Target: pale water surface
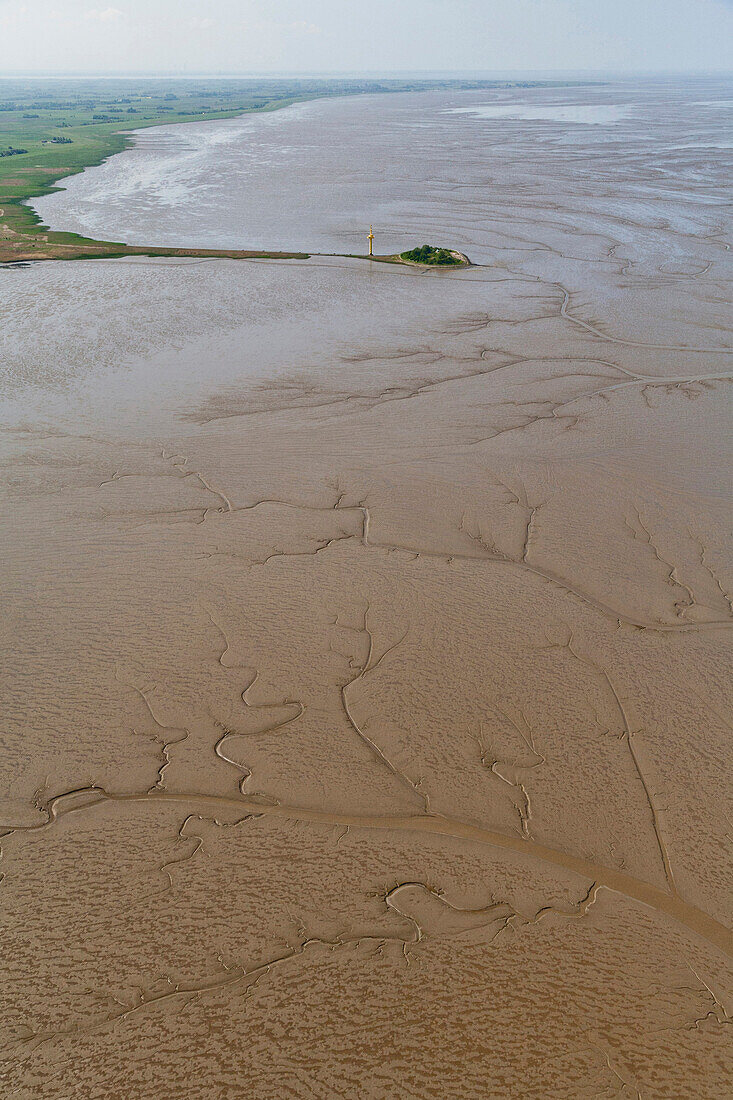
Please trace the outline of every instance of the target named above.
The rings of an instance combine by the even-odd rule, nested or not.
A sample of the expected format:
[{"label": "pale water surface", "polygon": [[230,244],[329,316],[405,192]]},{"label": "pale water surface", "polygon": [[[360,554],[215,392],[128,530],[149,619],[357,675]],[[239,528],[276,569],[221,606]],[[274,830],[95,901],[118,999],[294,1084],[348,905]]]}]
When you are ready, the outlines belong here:
[{"label": "pale water surface", "polygon": [[482,119],[509,118],[605,125],[616,122],[628,116],[631,112],[631,108],[610,104],[573,104],[567,105],[559,104],[547,106],[528,103],[519,103],[499,106],[495,105],[453,108],[452,114],[468,114]]},{"label": "pale water surface", "polygon": [[[67,181],[65,190],[36,201],[35,206],[49,225],[133,243],[289,249],[352,253],[365,251],[369,223],[375,224],[377,252],[389,253],[428,237],[437,243],[471,246],[475,260],[492,256],[485,206],[532,194],[535,206],[564,182],[571,167],[566,145],[577,159],[588,149],[584,171],[596,179],[608,179],[608,200],[639,202],[669,174],[677,191],[712,165],[662,153],[671,141],[720,141],[725,120],[695,103],[701,89],[721,91],[721,112],[726,110],[726,85],[709,81],[683,85],[658,81],[645,84],[616,84],[597,88],[412,94],[317,101],[266,114],[225,121],[162,127],[137,132],[134,148]],[[578,211],[583,228],[591,217],[602,232],[597,206],[588,214]],[[626,151],[637,143],[634,168],[629,165]],[[715,169],[730,167],[730,156]]]}]

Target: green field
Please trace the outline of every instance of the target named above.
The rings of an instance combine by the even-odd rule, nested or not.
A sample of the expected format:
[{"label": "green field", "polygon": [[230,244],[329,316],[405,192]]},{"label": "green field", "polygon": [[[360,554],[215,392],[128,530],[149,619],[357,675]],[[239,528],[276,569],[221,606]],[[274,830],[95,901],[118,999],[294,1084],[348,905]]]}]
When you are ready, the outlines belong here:
[{"label": "green field", "polygon": [[541,86],[563,82],[513,82],[441,80],[327,80],[161,79],[123,78],[117,79],[0,79],[0,262],[47,258],[65,259],[93,256],[143,253],[161,255],[193,254],[243,256],[255,253],[209,250],[131,247],[120,243],[94,241],[73,234],[48,231],[25,201],[56,190],[55,183],[122,150],[131,142],[126,131],[158,125],[234,117],[244,112],[269,111],[300,101],[327,96],[453,88],[487,88]]}]

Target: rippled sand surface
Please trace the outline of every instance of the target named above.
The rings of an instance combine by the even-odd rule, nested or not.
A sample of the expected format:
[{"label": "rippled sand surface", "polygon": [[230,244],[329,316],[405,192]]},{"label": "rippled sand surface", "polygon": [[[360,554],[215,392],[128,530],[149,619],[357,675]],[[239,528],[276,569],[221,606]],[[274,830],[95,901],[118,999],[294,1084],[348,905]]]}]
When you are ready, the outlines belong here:
[{"label": "rippled sand surface", "polygon": [[148,132],[137,148],[78,178],[42,205],[50,224],[136,241],[357,250],[362,224],[373,220],[385,250],[427,239],[463,248],[477,266],[448,274],[315,256],[309,262],[127,261],[46,264],[0,271],[0,478],[3,493],[1,989],[3,1095],[15,1097],[489,1098],[721,1098],[730,1096],[729,627],[733,620],[730,515],[729,151],[719,148],[729,86],[704,81],[551,91],[390,96],[316,103],[262,119]]}]

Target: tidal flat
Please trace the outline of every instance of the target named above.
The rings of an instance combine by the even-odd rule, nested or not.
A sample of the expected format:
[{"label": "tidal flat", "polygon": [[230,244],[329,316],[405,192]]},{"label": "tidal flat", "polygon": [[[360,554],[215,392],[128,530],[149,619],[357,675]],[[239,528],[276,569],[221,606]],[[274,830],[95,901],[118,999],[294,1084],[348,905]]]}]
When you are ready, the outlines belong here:
[{"label": "tidal flat", "polygon": [[[36,204],[50,228],[136,244],[313,252],[309,260],[99,259],[0,268],[0,491],[2,495],[2,680],[0,1081],[17,1099],[190,1097],[438,1099],[627,1097],[723,1100],[731,1094],[730,627],[733,620],[733,563],[730,556],[730,150],[718,147],[731,100],[730,81],[699,78],[571,88],[423,92],[316,101],[263,116],[149,129],[129,148]],[[430,241],[468,254],[471,268],[427,271],[316,253],[363,252],[370,221],[385,254]]]}]

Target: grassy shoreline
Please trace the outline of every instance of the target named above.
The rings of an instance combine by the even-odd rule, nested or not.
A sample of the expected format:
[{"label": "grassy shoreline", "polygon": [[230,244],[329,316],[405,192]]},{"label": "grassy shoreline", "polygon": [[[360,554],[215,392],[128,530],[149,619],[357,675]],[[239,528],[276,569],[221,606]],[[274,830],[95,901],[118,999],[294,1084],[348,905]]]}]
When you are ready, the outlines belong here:
[{"label": "grassy shoreline", "polygon": [[235,118],[244,114],[265,112],[327,96],[442,89],[475,89],[564,85],[568,82],[534,81],[306,80],[141,80],[129,78],[116,80],[0,80],[0,264],[57,259],[67,260],[141,255],[214,257],[243,259],[260,258],[305,259],[308,253],[259,250],[208,249],[128,245],[122,242],[98,240],[71,233],[49,230],[28,202],[61,189],[57,182],[103,162],[133,145],[132,131],[155,126]]}]

